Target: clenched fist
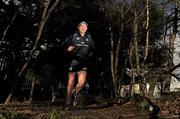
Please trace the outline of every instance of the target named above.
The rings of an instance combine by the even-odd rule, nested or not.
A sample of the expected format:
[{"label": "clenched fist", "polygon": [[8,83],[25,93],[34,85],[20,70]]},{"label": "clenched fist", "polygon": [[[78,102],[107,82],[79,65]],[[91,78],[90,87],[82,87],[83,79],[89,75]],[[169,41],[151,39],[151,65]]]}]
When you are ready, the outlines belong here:
[{"label": "clenched fist", "polygon": [[67,50],[69,51],[67,52],[70,52],[76,47],[74,46],[69,46]]}]

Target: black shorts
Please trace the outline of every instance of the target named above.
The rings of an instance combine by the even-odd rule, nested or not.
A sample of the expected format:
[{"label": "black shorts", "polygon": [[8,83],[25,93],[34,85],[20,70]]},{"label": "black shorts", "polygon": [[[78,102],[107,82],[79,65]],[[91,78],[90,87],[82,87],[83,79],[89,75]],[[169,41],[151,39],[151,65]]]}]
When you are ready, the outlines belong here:
[{"label": "black shorts", "polygon": [[83,71],[87,71],[87,68],[84,62],[76,60],[77,59],[73,59],[70,64],[68,71],[71,72]]}]

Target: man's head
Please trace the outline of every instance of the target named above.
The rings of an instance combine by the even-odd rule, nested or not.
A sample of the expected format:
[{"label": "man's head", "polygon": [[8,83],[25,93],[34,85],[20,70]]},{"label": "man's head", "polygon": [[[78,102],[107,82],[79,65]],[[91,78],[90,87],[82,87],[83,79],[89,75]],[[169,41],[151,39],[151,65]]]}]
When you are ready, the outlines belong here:
[{"label": "man's head", "polygon": [[88,24],[84,21],[80,22],[78,25],[78,29],[80,34],[85,34],[88,28]]}]

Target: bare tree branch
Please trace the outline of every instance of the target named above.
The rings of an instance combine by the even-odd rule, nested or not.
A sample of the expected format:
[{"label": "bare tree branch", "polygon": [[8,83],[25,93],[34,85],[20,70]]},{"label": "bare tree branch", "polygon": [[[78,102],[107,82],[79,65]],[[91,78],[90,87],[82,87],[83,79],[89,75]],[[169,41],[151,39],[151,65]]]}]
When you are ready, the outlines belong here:
[{"label": "bare tree branch", "polygon": [[50,15],[59,2],[61,0],[56,0],[53,5],[49,8],[49,11],[48,8],[50,4],[51,0],[48,0],[47,3],[46,7],[45,8],[43,13],[42,18],[41,24],[36,38],[34,45],[31,51],[30,50],[30,54],[26,62],[22,68],[18,76],[22,76],[21,75],[24,71],[32,57],[32,56],[38,45],[38,43],[42,34],[43,29]]},{"label": "bare tree branch", "polygon": [[[37,47],[42,34],[42,32],[47,21],[51,13],[54,9],[60,0],[56,0],[50,9],[48,10],[51,0],[48,0],[45,8],[44,9],[42,17],[42,19],[38,32],[34,45],[31,51],[30,50],[29,58],[28,56],[27,60],[20,71],[18,75],[18,79],[20,77],[27,67],[31,59],[33,54]],[[5,102],[5,104],[8,104],[9,103],[11,99],[15,89],[18,81],[12,86],[12,89],[8,97]]]},{"label": "bare tree branch", "polygon": [[14,21],[17,15],[17,10],[13,17],[11,21],[3,33],[3,34],[2,38],[0,42],[0,46],[1,46],[6,36],[8,30]]}]

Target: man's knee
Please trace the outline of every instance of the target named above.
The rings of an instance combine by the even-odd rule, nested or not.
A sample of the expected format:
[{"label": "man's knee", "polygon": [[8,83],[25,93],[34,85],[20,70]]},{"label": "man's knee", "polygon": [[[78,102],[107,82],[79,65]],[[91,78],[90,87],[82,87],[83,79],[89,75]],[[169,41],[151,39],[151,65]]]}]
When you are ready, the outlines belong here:
[{"label": "man's knee", "polygon": [[68,87],[73,88],[74,87],[74,83],[68,83]]},{"label": "man's knee", "polygon": [[69,75],[68,84],[68,86],[73,86],[74,84],[75,77],[73,75]]},{"label": "man's knee", "polygon": [[79,82],[78,84],[78,88],[81,89],[83,88],[85,83],[83,82]]}]

